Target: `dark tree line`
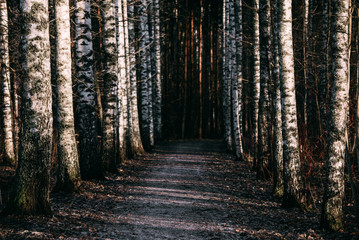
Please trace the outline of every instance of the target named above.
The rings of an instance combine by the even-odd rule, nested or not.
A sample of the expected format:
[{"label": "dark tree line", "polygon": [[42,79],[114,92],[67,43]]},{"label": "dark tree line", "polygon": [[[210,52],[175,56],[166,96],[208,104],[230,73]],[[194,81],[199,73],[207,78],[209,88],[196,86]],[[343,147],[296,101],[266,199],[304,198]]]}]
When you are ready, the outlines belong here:
[{"label": "dark tree line", "polygon": [[49,187],[51,166],[55,166],[57,177],[55,190],[71,192],[81,190],[81,179],[103,179],[106,171],[117,173],[117,165],[126,159],[150,150],[160,139],[224,138],[228,150],[233,151],[238,160],[250,161],[259,178],[273,181],[273,194],[281,198],[285,207],[297,207],[309,211],[317,201],[322,203],[322,226],[336,231],[343,227],[343,201],[354,201],[359,215],[359,202],[357,198],[359,157],[358,152],[359,100],[358,21],[359,11],[355,1],[343,0],[320,1],[260,0],[224,0],[220,1],[200,0],[106,0],[12,1],[0,0],[1,105],[1,136],[2,162],[18,167],[6,212],[37,214],[49,212]]}]

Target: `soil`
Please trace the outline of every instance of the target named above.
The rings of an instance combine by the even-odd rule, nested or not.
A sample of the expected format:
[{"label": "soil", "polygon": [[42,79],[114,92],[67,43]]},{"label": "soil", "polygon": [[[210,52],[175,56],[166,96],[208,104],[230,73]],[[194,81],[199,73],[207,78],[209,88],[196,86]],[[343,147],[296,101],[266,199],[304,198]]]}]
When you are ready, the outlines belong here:
[{"label": "soil", "polygon": [[85,192],[77,194],[51,194],[53,216],[32,217],[20,216],[0,216],[0,239],[196,239],[359,239],[358,227],[351,212],[352,207],[346,207],[345,225],[346,229],[338,233],[332,233],[321,230],[318,222],[319,216],[319,207],[312,212],[302,212],[297,209],[285,209],[281,207],[280,200],[272,197],[270,181],[258,180],[247,162],[237,161],[229,154],[224,151],[225,147],[221,141],[207,140],[203,141],[183,141],[165,142],[156,147],[153,152],[125,162],[119,168],[120,175],[107,175],[104,181],[84,181]]}]

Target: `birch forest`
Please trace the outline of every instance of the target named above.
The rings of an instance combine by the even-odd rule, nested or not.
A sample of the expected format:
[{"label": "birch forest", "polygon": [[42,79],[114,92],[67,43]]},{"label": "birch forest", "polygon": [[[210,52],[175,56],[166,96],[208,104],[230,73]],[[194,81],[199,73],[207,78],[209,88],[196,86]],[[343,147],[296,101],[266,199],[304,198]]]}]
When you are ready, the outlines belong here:
[{"label": "birch forest", "polygon": [[351,0],[20,0],[0,0],[0,239],[359,239],[359,2]]}]

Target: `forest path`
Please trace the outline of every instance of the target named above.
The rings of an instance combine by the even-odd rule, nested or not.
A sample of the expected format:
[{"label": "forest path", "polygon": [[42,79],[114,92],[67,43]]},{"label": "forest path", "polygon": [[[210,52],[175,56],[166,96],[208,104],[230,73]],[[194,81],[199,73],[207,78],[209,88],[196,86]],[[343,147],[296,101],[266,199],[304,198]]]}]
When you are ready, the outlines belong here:
[{"label": "forest path", "polygon": [[118,224],[111,230],[118,239],[284,239],[282,238],[293,239],[312,237],[319,237],[311,228],[313,224],[306,215],[296,210],[289,211],[281,208],[279,203],[274,202],[267,182],[257,180],[247,163],[235,161],[232,155],[225,152],[225,145],[219,141],[206,140],[206,141],[174,142],[163,143],[154,149],[153,153],[141,159],[143,168],[137,172],[137,177],[128,182],[124,194],[124,203],[115,208],[119,215]]},{"label": "forest path", "polygon": [[84,181],[86,192],[79,194],[70,194],[66,195],[59,193],[50,195],[54,215],[49,217],[0,217],[0,239],[141,239],[145,240],[162,239],[277,239],[355,239],[355,236],[344,233],[327,233],[321,230],[318,223],[318,213],[303,213],[296,209],[285,209],[281,208],[279,199],[272,198],[270,182],[256,179],[247,162],[236,161],[233,156],[225,152],[225,147],[221,141],[206,140],[202,141],[165,142],[156,147],[153,152],[125,162],[121,167],[119,175],[107,175],[106,180],[100,181]]}]

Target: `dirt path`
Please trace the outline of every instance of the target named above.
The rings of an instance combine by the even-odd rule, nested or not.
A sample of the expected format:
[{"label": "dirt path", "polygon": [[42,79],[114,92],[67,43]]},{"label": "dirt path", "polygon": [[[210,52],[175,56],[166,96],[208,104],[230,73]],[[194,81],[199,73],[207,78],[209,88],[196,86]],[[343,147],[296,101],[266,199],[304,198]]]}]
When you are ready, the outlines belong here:
[{"label": "dirt path", "polygon": [[228,239],[237,238],[236,225],[227,213],[226,208],[230,196],[214,185],[210,177],[211,169],[207,168],[209,163],[215,163],[221,153],[219,149],[224,146],[215,142],[190,142],[163,145],[155,150],[153,159],[149,159],[148,168],[142,171],[137,180],[130,184],[125,196],[127,204],[119,209],[120,215],[119,220],[121,224],[117,230],[120,238],[135,237],[140,238],[146,236],[147,239]]},{"label": "dirt path", "polygon": [[279,201],[271,196],[271,187],[268,182],[257,180],[246,162],[236,162],[232,156],[223,151],[224,147],[220,141],[205,141],[179,142],[164,143],[154,149],[153,153],[125,163],[122,168],[119,176],[109,176],[106,181],[85,182],[86,193],[73,195],[56,194],[52,196],[54,215],[50,217],[27,218],[7,217],[0,220],[0,238],[9,239],[162,239],[301,239],[357,239],[354,230],[350,229],[350,234],[345,232],[337,234],[326,233],[320,229],[318,222],[318,212],[310,213],[302,213],[297,210],[281,208]]}]

